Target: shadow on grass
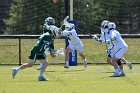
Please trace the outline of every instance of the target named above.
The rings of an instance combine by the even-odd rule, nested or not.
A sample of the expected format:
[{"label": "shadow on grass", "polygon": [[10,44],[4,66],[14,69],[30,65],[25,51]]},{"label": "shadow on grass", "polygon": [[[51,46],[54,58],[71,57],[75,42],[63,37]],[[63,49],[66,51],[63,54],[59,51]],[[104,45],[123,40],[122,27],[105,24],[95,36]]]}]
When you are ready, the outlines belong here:
[{"label": "shadow on grass", "polygon": [[75,70],[68,70],[68,69],[63,72],[76,72],[85,71],[85,69]]}]

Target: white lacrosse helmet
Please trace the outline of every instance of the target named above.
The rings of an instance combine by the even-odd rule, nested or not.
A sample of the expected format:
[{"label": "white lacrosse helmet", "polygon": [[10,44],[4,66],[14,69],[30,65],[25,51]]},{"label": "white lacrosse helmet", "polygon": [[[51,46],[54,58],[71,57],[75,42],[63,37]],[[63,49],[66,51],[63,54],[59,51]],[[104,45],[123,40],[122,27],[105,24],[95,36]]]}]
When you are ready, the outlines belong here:
[{"label": "white lacrosse helmet", "polygon": [[109,21],[105,20],[101,23],[101,28],[104,29],[108,27]]},{"label": "white lacrosse helmet", "polygon": [[116,29],[116,24],[113,22],[109,22],[108,27],[110,29]]},{"label": "white lacrosse helmet", "polygon": [[55,19],[51,17],[47,17],[45,20],[45,23],[49,25],[54,25],[55,23]]}]

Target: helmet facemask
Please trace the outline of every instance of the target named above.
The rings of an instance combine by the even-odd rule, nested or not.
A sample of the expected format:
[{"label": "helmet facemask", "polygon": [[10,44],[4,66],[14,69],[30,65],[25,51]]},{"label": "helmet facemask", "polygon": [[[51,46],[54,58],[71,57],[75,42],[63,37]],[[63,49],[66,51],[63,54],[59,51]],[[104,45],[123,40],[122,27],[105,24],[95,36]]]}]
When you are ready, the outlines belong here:
[{"label": "helmet facemask", "polygon": [[51,17],[49,17],[45,19],[45,23],[49,25],[55,25],[55,19]]}]

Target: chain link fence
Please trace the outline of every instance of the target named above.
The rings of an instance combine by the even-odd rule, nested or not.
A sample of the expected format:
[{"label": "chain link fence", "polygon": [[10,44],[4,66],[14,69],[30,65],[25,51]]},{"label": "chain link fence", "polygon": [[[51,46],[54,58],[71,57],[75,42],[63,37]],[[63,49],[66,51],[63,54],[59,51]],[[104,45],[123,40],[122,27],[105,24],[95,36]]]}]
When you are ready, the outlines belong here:
[{"label": "chain link fence", "polygon": [[[10,38],[8,37],[0,37],[0,64],[19,64],[19,61],[21,61],[21,64],[27,62],[29,62],[28,56],[30,55],[30,51],[34,45],[38,36],[28,38],[24,37],[25,38],[16,37],[16,38],[11,36]],[[85,38],[82,36],[80,37],[84,45],[84,51],[88,61],[88,63],[106,63],[106,53],[105,46],[104,44],[100,44],[94,40],[89,38],[88,36]],[[133,63],[140,63],[140,47],[139,49],[140,43],[140,38],[125,38],[125,40],[129,47],[129,51],[127,53],[124,58]],[[51,58],[49,54],[47,58],[50,64],[52,64],[65,63],[64,58],[64,56],[60,55],[59,55],[55,58]],[[55,39],[55,49],[65,48],[65,39]],[[82,60],[78,55],[78,63],[81,63],[82,61]],[[21,45],[19,48],[19,44]],[[38,60],[36,63],[38,64]]]}]

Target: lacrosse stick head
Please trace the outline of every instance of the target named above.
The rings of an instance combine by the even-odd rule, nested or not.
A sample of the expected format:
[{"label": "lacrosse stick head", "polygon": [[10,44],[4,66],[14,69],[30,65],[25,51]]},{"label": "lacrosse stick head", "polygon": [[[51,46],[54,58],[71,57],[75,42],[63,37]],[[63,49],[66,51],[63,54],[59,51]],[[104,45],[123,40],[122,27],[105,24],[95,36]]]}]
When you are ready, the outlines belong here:
[{"label": "lacrosse stick head", "polygon": [[64,56],[64,48],[60,48],[60,49],[56,51],[56,54],[60,54],[60,55]]}]

